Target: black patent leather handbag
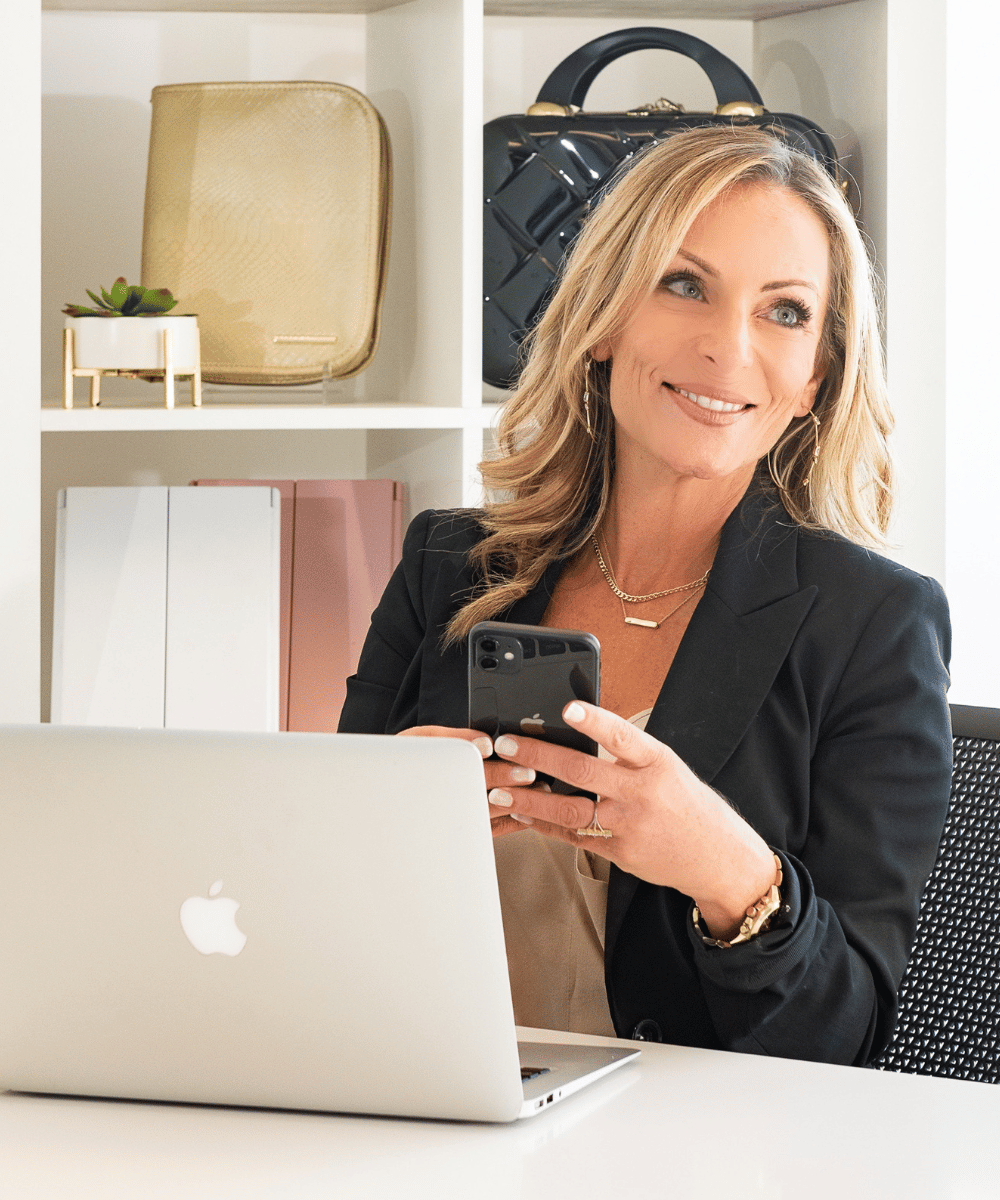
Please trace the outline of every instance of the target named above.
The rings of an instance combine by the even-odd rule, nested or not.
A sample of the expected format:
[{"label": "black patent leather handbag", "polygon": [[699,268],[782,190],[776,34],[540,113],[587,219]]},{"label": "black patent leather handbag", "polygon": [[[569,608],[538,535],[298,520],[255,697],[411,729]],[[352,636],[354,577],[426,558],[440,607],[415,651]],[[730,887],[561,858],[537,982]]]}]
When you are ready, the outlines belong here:
[{"label": "black patent leather handbag", "polygon": [[[738,65],[703,40],[681,32],[652,26],[616,31],[587,43],[561,62],[548,77],[526,115],[503,116],[484,127],[484,227],[483,380],[498,387],[514,386],[519,371],[518,351],[527,331],[538,321],[551,294],[560,263],[592,206],[597,203],[621,164],[644,147],[687,128],[738,123],[765,128],[817,159],[843,187],[835,147],[827,134],[814,122],[794,114],[766,112],[757,88]],[[634,51],[653,48],[672,50],[690,57],[704,69],[713,86],[718,104],[714,112],[685,112],[682,106],[662,100],[622,113],[583,112],[586,93],[599,72],[615,59]]]}]

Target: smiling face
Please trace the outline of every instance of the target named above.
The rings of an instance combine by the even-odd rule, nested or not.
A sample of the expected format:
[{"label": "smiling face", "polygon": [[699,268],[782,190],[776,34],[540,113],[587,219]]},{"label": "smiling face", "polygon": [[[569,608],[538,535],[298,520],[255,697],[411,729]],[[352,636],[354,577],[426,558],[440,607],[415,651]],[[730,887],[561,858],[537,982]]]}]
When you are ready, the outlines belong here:
[{"label": "smiling face", "polygon": [[620,466],[630,462],[681,478],[728,480],[745,488],[758,461],[771,449],[791,421],[809,413],[823,375],[816,364],[829,290],[829,245],[824,225],[796,194],[773,183],[742,186],[709,205],[698,217],[653,294],[642,302],[620,335],[592,347],[595,360],[611,359],[610,400],[616,423],[616,443]]}]

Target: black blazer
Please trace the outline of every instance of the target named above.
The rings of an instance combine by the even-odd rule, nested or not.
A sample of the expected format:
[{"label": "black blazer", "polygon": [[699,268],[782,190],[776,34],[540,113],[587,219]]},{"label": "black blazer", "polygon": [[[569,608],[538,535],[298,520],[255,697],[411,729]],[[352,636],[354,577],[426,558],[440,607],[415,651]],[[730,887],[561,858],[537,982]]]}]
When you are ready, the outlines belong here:
[{"label": "black blazer", "polygon": [[[933,864],[950,793],[951,737],[946,695],[950,634],[946,600],[938,584],[837,536],[809,533],[794,524],[773,494],[754,487],[726,522],[707,590],[696,608],[648,721],[647,731],[674,749],[699,776],[725,796],[783,859],[787,912],[776,928],[748,943],[727,950],[705,946],[692,928],[690,897],[647,883],[611,866],[604,967],[611,1015],[619,1036],[859,1065],[879,1054],[893,1032],[897,992],[914,936],[919,897]],[[375,612],[356,675],[350,679],[339,730],[391,734],[421,724],[467,726],[466,649],[440,650],[440,634],[475,582],[466,557],[483,532],[473,513],[424,512],[409,527],[400,564]],[[561,566],[555,564],[534,591],[501,618],[531,625],[542,619]]]}]

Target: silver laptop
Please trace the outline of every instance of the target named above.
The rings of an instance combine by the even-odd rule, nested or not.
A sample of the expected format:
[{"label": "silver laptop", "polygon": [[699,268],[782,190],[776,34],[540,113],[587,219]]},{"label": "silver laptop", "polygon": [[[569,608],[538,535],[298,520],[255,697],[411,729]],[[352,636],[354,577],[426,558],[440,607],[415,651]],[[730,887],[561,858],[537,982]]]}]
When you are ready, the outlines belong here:
[{"label": "silver laptop", "polygon": [[519,1061],[480,757],[474,747],[458,740],[283,733],[255,734],[24,726],[0,728],[0,1087],[19,1091],[489,1121],[531,1116],[635,1056],[633,1048],[523,1044]]}]

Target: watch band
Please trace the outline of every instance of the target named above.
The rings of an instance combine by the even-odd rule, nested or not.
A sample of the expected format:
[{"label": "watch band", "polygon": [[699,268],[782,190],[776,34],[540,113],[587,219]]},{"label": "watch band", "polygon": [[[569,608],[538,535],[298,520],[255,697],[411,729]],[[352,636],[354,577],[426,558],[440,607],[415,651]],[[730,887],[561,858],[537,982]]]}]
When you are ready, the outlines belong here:
[{"label": "watch band", "polygon": [[779,888],[783,881],[783,871],[780,859],[775,853],[776,878],[769,891],[746,910],[746,915],[736,935],[730,940],[717,939],[712,937],[704,926],[697,904],[692,907],[692,921],[695,929],[706,945],[725,949],[750,940],[768,929],[771,918],[783,904]]}]

